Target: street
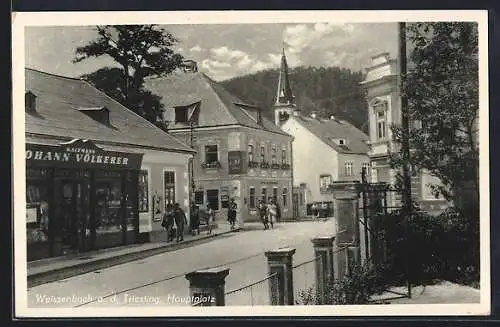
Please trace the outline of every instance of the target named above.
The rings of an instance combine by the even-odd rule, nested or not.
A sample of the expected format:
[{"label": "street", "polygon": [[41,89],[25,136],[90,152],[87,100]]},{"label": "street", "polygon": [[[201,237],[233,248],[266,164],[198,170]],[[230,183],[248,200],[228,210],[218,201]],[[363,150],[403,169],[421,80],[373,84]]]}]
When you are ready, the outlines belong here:
[{"label": "street", "polygon": [[[311,238],[315,236],[335,234],[335,222],[331,219],[326,221],[285,223],[279,224],[272,230],[263,230],[261,225],[251,224],[249,230],[220,236],[209,242],[178,250],[157,255],[140,260],[81,275],[28,289],[28,307],[45,308],[94,307],[113,306],[192,305],[187,299],[189,295],[189,285],[184,276],[189,272],[199,269],[224,266],[230,269],[225,288],[226,293],[261,280],[267,277],[267,260],[263,252],[283,247],[291,247],[297,249],[292,262],[296,265],[314,259],[314,255]],[[250,288],[230,294],[226,297],[226,305],[244,305],[269,304],[268,281],[263,281]],[[314,261],[294,269],[294,284],[295,293],[314,282]]]}]

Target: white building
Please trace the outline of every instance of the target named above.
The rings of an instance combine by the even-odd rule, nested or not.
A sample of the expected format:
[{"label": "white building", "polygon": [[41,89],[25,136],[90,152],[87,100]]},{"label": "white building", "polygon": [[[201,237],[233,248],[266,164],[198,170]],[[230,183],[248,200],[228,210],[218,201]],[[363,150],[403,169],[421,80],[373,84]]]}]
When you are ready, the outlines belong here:
[{"label": "white building", "polygon": [[[339,120],[332,116],[328,119],[319,118],[314,115],[304,117],[296,106],[289,79],[286,57],[283,51],[276,98],[274,106],[275,118],[275,123],[281,126],[282,130],[294,137],[292,146],[293,180],[294,186],[298,193],[299,204],[305,211],[305,206],[316,202],[329,203],[333,201],[332,193],[328,190],[328,186],[335,181],[361,180],[362,167],[369,167],[369,158],[367,154],[369,148],[367,144],[368,136],[347,121]],[[304,200],[302,201],[300,192],[304,193]]]}]

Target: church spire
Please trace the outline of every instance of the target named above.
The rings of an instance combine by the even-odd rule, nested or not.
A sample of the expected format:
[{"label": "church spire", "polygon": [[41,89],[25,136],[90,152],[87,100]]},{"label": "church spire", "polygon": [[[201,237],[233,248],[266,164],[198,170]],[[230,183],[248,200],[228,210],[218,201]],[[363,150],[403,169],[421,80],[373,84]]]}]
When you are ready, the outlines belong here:
[{"label": "church spire", "polygon": [[289,77],[288,67],[284,47],[282,51],[281,63],[279,75],[277,93],[275,103],[275,105],[294,105],[294,98],[291,87]]}]

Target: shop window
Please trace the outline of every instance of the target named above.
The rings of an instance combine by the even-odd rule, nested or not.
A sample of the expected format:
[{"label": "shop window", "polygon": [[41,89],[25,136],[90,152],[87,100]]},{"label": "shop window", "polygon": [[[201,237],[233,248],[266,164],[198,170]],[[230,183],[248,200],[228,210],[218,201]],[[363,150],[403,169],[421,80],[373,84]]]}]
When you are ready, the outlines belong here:
[{"label": "shop window", "polygon": [[215,210],[219,210],[219,191],[216,189],[212,190],[207,190],[206,192],[207,198],[207,202],[210,206],[211,209]]},{"label": "shop window", "polygon": [[149,183],[148,178],[149,178],[147,170],[142,170],[139,172],[138,185],[138,208],[139,212],[148,212],[149,210],[149,195],[148,188]]},{"label": "shop window", "polygon": [[256,199],[255,188],[253,187],[252,186],[249,190],[249,208],[253,208],[252,209],[256,207]]},{"label": "shop window", "polygon": [[283,207],[286,207],[288,202],[287,199],[288,201],[288,192],[287,188],[283,188],[282,193],[282,199]]},{"label": "shop window", "polygon": [[204,192],[202,191],[196,191],[194,195],[195,200],[195,204],[199,205],[204,203]]},{"label": "shop window", "polygon": [[328,188],[332,183],[332,176],[329,174],[323,174],[321,175],[320,176],[320,190],[323,191],[327,190]]},{"label": "shop window", "polygon": [[27,243],[30,244],[44,242],[48,242],[49,216],[49,202],[48,185],[51,181],[35,180],[27,180],[26,191],[26,209]]},{"label": "shop window", "polygon": [[96,191],[95,195],[96,197],[95,213],[96,225],[96,234],[101,234],[121,232],[122,230],[121,202],[122,196],[122,185],[120,177],[114,178],[102,176],[99,176],[95,183]]},{"label": "shop window", "polygon": [[175,192],[175,172],[171,171],[164,171],[164,190],[165,210],[168,203],[169,204],[175,204],[176,199]]},{"label": "shop window", "polygon": [[273,192],[272,199],[275,204],[279,203],[278,202],[278,189],[277,187],[273,187]]},{"label": "shop window", "polygon": [[299,193],[299,205],[302,206],[304,205],[304,195],[303,193]]},{"label": "shop window", "polygon": [[205,163],[208,164],[212,164],[216,162],[218,162],[218,146],[216,145],[208,145],[206,146],[205,147]]}]

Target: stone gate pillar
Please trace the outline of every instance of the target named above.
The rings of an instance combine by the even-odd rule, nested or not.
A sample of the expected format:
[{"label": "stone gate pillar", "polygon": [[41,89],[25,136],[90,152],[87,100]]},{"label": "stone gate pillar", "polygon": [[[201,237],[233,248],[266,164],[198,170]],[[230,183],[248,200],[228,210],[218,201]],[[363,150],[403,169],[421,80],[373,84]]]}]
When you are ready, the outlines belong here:
[{"label": "stone gate pillar", "polygon": [[272,305],[294,305],[293,269],[293,256],[295,253],[296,249],[292,248],[283,248],[280,249],[264,252],[268,260],[268,274],[270,275],[277,274],[277,278],[269,278],[269,291]]},{"label": "stone gate pillar", "polygon": [[320,258],[316,262],[315,271],[316,269],[316,284],[320,299],[320,304],[325,303],[326,295],[331,282],[333,281],[334,275],[334,270],[333,253],[335,236],[322,236],[320,237],[316,237],[311,240],[313,244],[315,256]]},{"label": "stone gate pillar", "polygon": [[225,279],[229,273],[229,268],[210,268],[208,269],[200,270],[189,273],[184,276],[189,281],[190,285],[189,284],[190,295],[194,302],[192,306],[225,306]]},{"label": "stone gate pillar", "polygon": [[336,224],[337,228],[336,241],[336,247],[340,248],[349,247],[349,258],[348,263],[355,264],[360,264],[360,244],[359,195],[361,184],[358,182],[334,182],[331,186],[333,193]]}]

